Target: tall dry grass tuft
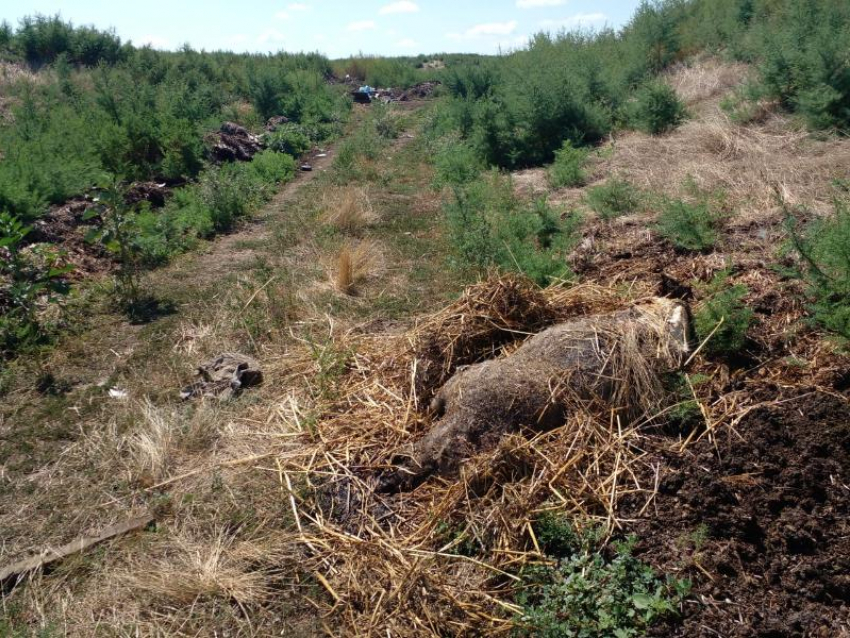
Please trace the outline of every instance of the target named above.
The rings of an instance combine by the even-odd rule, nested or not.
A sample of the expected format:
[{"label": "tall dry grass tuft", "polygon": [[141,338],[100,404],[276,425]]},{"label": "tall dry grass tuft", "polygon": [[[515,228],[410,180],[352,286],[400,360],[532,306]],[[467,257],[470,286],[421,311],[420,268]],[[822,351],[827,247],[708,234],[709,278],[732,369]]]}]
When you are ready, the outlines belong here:
[{"label": "tall dry grass tuft", "polygon": [[128,442],[135,473],[140,481],[144,483],[151,483],[161,480],[167,472],[169,458],[175,443],[175,429],[173,425],[173,415],[167,414],[153,405],[150,401],[146,400],[141,404],[141,412],[143,419],[138,430],[130,436]]},{"label": "tall dry grass tuft", "polygon": [[239,606],[260,603],[269,593],[268,579],[263,572],[249,566],[258,551],[246,551],[242,544],[235,544],[234,538],[219,531],[213,538],[203,541],[196,541],[178,537],[173,548],[162,557],[150,562],[136,564],[122,579],[135,590],[140,590],[165,603],[189,605],[200,599],[216,598],[236,602]]},{"label": "tall dry grass tuft", "polygon": [[334,282],[335,288],[340,292],[346,295],[356,295],[360,286],[366,281],[376,275],[381,266],[381,257],[378,245],[374,242],[365,240],[356,243],[346,242],[338,252]]},{"label": "tall dry grass tuft", "polygon": [[355,187],[347,187],[328,191],[323,197],[321,221],[343,233],[355,235],[375,220],[376,216],[366,189]]}]

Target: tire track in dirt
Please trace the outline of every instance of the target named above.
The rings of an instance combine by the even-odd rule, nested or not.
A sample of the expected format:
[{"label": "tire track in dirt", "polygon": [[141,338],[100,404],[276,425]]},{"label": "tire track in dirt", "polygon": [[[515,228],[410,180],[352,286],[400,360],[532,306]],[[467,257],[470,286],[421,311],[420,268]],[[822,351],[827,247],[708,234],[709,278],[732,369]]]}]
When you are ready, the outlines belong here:
[{"label": "tire track in dirt", "polygon": [[[259,212],[249,218],[233,232],[222,236],[213,241],[206,251],[189,253],[161,270],[151,273],[150,280],[155,286],[171,279],[176,270],[187,280],[193,282],[193,287],[203,287],[226,275],[255,257],[259,251],[255,245],[270,237],[273,220],[287,213],[287,206],[295,201],[301,190],[306,187],[331,167],[335,154],[335,148],[329,148],[323,151],[315,152],[298,162],[300,166],[305,161],[313,167],[310,171],[299,171],[292,180],[282,186],[272,200],[262,207]],[[245,245],[252,244],[251,248]]]}]

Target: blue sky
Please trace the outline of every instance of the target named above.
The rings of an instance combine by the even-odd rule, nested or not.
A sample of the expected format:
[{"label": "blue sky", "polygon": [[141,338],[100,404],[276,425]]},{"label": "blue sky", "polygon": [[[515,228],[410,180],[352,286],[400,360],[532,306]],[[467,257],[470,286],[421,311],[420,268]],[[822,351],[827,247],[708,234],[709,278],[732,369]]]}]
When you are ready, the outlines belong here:
[{"label": "blue sky", "polygon": [[77,24],[92,24],[100,28],[114,27],[118,35],[137,44],[148,43],[157,48],[174,49],[187,42],[197,49],[228,49],[238,51],[320,51],[334,58],[360,53],[394,55],[443,52],[467,52],[492,53],[521,46],[531,34],[541,30],[557,31],[563,28],[611,26],[617,28],[624,24],[639,4],[639,0],[360,0],[350,2],[335,0],[244,0],[237,2],[218,0],[154,0],[126,2],[115,0],[3,0],[0,17],[14,24],[23,16],[38,13],[49,15],[58,13]]}]

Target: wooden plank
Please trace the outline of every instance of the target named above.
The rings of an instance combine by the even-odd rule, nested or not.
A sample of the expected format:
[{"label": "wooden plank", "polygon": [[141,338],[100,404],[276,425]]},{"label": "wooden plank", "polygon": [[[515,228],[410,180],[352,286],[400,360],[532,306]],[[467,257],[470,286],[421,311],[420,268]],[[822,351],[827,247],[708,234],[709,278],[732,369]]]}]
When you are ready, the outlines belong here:
[{"label": "wooden plank", "polygon": [[95,536],[82,536],[60,547],[46,549],[38,555],[19,561],[0,569],[0,584],[12,587],[16,586],[26,574],[54,563],[58,562],[71,555],[82,552],[102,542],[148,526],[154,521],[154,517],[148,513],[107,527]]}]

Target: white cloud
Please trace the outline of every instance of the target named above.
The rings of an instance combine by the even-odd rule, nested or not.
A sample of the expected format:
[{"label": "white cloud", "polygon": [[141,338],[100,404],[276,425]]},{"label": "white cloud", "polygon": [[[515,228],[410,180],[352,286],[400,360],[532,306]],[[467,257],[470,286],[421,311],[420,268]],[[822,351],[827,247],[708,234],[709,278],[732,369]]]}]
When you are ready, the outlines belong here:
[{"label": "white cloud", "polygon": [[279,11],[275,13],[275,18],[279,20],[288,20],[290,17],[289,13],[285,11]]},{"label": "white cloud", "polygon": [[544,20],[540,22],[540,27],[551,28],[564,28],[568,29],[577,27],[595,25],[605,22],[608,18],[606,14],[599,12],[594,13],[578,14],[563,19],[553,20]]},{"label": "white cloud", "polygon": [[282,42],[285,38],[284,34],[274,29],[268,29],[259,35],[257,39],[258,43],[263,44],[279,42]]},{"label": "white cloud", "polygon": [[462,33],[447,33],[446,37],[453,40],[476,39],[484,37],[497,36],[504,36],[512,34],[516,29],[517,25],[517,21],[510,21],[501,23],[485,23],[473,26]]},{"label": "white cloud", "polygon": [[410,38],[405,38],[395,43],[397,47],[404,48],[414,48],[420,45],[418,42]]},{"label": "white cloud", "polygon": [[357,21],[350,23],[346,26],[346,31],[354,32],[374,29],[376,27],[376,23],[371,20],[364,20],[360,21]]},{"label": "white cloud", "polygon": [[140,38],[140,44],[149,46],[155,49],[166,49],[170,47],[170,43],[167,39],[160,36],[152,35],[147,35]]},{"label": "white cloud", "polygon": [[528,9],[544,7],[551,7],[565,5],[567,0],[517,0],[516,6],[521,9]]},{"label": "white cloud", "polygon": [[379,11],[380,15],[398,14],[417,13],[420,9],[416,3],[409,0],[398,0],[400,1],[393,2],[382,7]]},{"label": "white cloud", "polygon": [[294,12],[300,12],[309,10],[309,5],[302,3],[292,3],[287,6],[287,10]]}]

